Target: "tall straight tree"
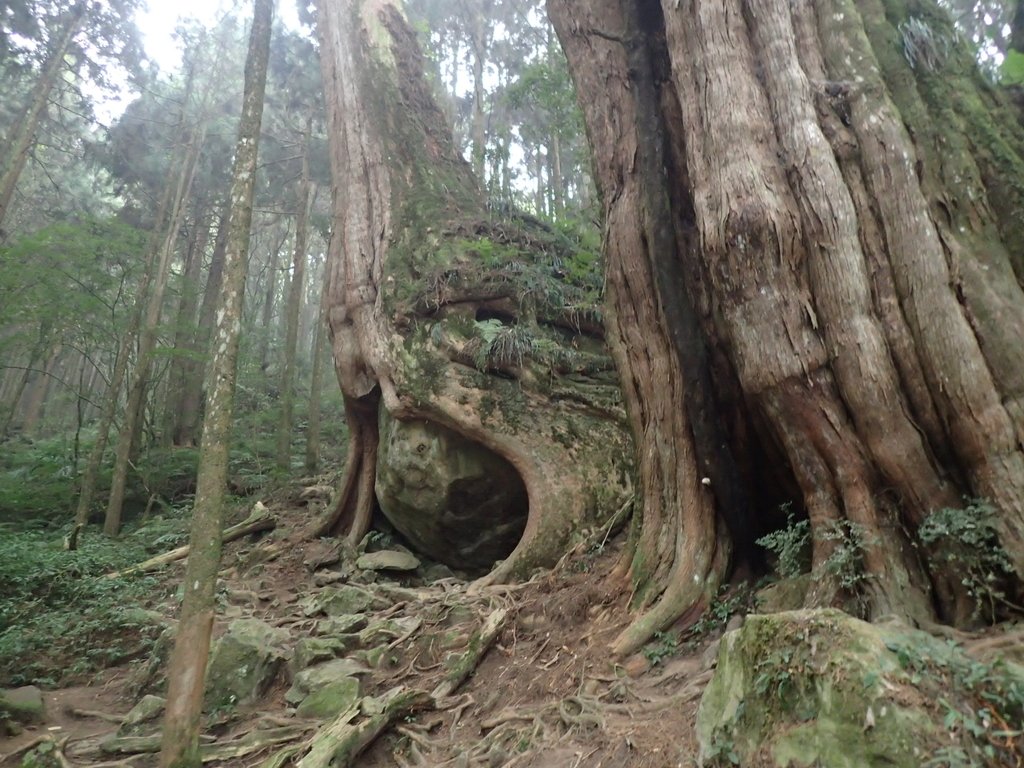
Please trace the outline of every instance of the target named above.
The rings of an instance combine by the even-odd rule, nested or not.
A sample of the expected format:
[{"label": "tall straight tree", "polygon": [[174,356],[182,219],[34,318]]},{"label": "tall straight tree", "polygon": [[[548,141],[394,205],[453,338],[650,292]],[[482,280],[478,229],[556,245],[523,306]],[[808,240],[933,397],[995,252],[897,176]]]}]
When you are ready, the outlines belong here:
[{"label": "tall straight tree", "polygon": [[1024,572],[1024,223],[1024,129],[981,73],[947,14],[932,0],[547,0],[579,92],[605,211],[608,323],[639,449],[644,508],[641,529],[629,564],[641,617],[614,644],[624,654],[705,601],[750,547],[751,534],[773,514],[765,501],[793,500],[810,521],[816,579],[805,600],[810,607],[850,598],[823,568],[836,545],[836,532],[854,532],[863,550],[864,577],[853,596],[869,615],[895,614],[923,623],[969,617],[961,583],[945,556],[917,540],[918,526],[932,510],[962,506],[962,496],[987,499],[995,511],[995,530],[1018,575],[1004,574],[1013,590]]},{"label": "tall straight tree", "polygon": [[315,190],[311,182],[308,152],[313,120],[308,119],[302,140],[302,168],[297,197],[297,218],[292,271],[286,313],[286,328],[281,379],[281,415],[278,428],[276,464],[280,470],[290,469],[291,457],[291,434],[292,428],[296,362],[300,315],[305,286],[305,270],[308,257],[307,248],[310,211],[314,201]]},{"label": "tall straight tree", "polygon": [[220,560],[232,412],[252,217],[252,206],[275,0],[256,0],[246,66],[242,110],[232,176],[228,234],[212,359],[209,373],[197,485],[190,537],[190,554],[186,565],[184,599],[168,675],[169,684],[160,765],[164,768],[183,766],[198,768],[201,764],[198,743],[205,675],[214,616],[214,593]]},{"label": "tall straight tree", "polygon": [[37,77],[28,105],[18,121],[16,131],[4,158],[3,172],[0,176],[0,229],[2,227],[18,181],[24,168],[35,139],[39,124],[48,103],[50,94],[58,80],[73,40],[82,27],[87,8],[87,0],[79,0],[59,18],[55,38],[48,51],[42,70]]}]

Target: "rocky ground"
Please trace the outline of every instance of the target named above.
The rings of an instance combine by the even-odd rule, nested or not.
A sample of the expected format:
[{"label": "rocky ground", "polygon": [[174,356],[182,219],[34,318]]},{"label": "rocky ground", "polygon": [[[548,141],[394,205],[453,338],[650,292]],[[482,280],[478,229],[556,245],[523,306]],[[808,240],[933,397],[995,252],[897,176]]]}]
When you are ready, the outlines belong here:
[{"label": "rocky ground", "polygon": [[[272,533],[226,546],[216,647],[208,680],[208,762],[231,766],[329,765],[320,753],[365,747],[357,763],[361,766],[694,766],[693,720],[712,657],[699,645],[683,655],[673,644],[660,654],[613,663],[607,656],[607,643],[625,624],[627,591],[609,577],[621,544],[603,542],[603,534],[583,544],[556,568],[522,584],[474,589],[471,582],[436,564],[424,564],[386,540],[375,542],[363,553],[346,552],[337,541],[304,538],[308,512],[270,504],[280,524]],[[155,766],[163,665],[174,627],[172,606],[155,606],[153,619],[167,626],[149,663],[107,671],[93,685],[45,693],[45,715],[18,737],[0,741],[0,765],[16,765],[41,743],[63,766]],[[180,578],[181,564],[170,567],[167,578]]]},{"label": "rocky ground", "polygon": [[[748,616],[743,590],[722,598],[698,623],[660,637],[641,654],[618,662],[608,657],[609,642],[628,622],[628,588],[612,574],[621,554],[621,540],[596,530],[556,566],[519,585],[479,587],[438,564],[423,563],[387,536],[373,536],[361,551],[346,550],[338,541],[307,537],[311,511],[303,506],[317,491],[267,500],[277,528],[231,542],[225,551],[216,647],[208,676],[204,761],[237,767],[418,766],[549,768],[672,767],[711,765],[835,767],[1024,766],[1024,677],[1022,628],[1007,626],[951,641],[896,624],[869,625],[836,611],[806,611]],[[99,676],[92,685],[44,693],[35,703],[31,689],[17,694],[43,711],[17,736],[0,742],[0,766],[155,766],[165,663],[174,630],[173,604],[155,605],[150,617],[163,631],[152,658]],[[778,586],[760,592],[761,607],[785,591]],[[180,578],[180,563],[167,569],[168,579]]]}]

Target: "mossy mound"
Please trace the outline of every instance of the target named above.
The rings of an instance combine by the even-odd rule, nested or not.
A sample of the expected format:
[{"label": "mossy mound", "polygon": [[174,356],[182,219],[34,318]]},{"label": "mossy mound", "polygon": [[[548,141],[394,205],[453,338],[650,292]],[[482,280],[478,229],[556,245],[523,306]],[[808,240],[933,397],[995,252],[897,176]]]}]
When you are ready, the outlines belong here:
[{"label": "mossy mound", "polygon": [[968,656],[961,648],[900,624],[871,625],[834,610],[806,610],[748,617],[743,627],[724,636],[720,647],[717,670],[702,699],[697,722],[701,765],[855,768],[879,766],[918,768],[923,765],[1008,766],[1016,748],[1012,729],[1024,719],[1024,678],[1013,664],[984,664]]}]

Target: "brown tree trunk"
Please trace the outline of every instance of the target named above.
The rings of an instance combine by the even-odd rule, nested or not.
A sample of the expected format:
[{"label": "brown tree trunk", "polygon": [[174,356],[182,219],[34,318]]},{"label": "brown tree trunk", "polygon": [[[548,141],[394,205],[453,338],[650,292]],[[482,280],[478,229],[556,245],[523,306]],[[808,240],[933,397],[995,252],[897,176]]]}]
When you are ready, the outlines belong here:
[{"label": "brown tree trunk", "polygon": [[[334,188],[334,229],[328,259],[328,314],[337,373],[345,399],[350,431],[348,459],[336,507],[317,531],[341,530],[354,542],[366,534],[374,506],[380,443],[379,421],[434,424],[505,460],[520,477],[530,501],[521,540],[488,580],[520,575],[557,559],[573,529],[618,510],[631,491],[631,453],[617,386],[598,342],[585,334],[596,333],[593,314],[575,285],[553,282],[551,262],[544,262],[545,229],[491,220],[471,167],[457,154],[444,114],[435,103],[423,74],[422,54],[395,0],[319,2],[318,14]],[[473,241],[482,249],[502,248],[515,267],[483,269]],[[573,343],[595,348],[591,356],[575,349]],[[497,333],[492,339],[481,335],[481,326]]]},{"label": "brown tree trunk", "polygon": [[211,258],[202,304],[200,308],[193,349],[196,355],[187,361],[184,378],[180,417],[174,431],[173,444],[180,446],[194,446],[198,444],[201,418],[203,383],[205,367],[203,360],[207,359],[214,326],[217,301],[220,291],[228,232],[227,210],[219,216],[217,236]]},{"label": "brown tree trunk", "polygon": [[[945,16],[927,1],[913,6],[945,53],[907,62],[900,26],[909,10],[873,0],[741,0],[680,2],[644,0],[547,1],[581,99],[605,210],[610,313],[622,380],[642,386],[653,360],[677,386],[628,392],[635,434],[692,459],[663,469],[665,450],[639,450],[646,507],[632,577],[668,595],[618,640],[617,651],[631,650],[699,601],[699,586],[726,573],[723,532],[730,530],[740,551],[772,512],[730,495],[738,488],[750,499],[795,498],[812,523],[814,564],[819,570],[831,551],[830,531],[849,520],[864,544],[862,594],[868,615],[897,614],[927,623],[937,605],[942,619],[965,619],[959,579],[915,550],[915,531],[930,510],[959,506],[961,494],[986,498],[998,508],[1001,543],[1024,574],[1024,345],[1024,300],[1009,261],[1024,241],[1010,208],[1024,201],[1019,183],[1024,145],[1020,127],[1005,119]],[[765,489],[746,457],[753,451],[778,463],[774,488]],[[820,578],[807,599],[818,605],[837,599],[838,586]],[[644,543],[665,539],[665,526],[687,532],[679,551]]]},{"label": "brown tree trunk", "polygon": [[153,289],[148,301],[139,339],[137,358],[116,448],[110,495],[108,501],[104,524],[104,534],[115,537],[120,531],[126,487],[132,457],[137,451],[133,449],[140,440],[147,388],[157,342],[157,331],[163,306],[163,299],[169,276],[170,262],[175,250],[203,139],[204,129],[200,126],[192,131],[177,176],[165,234],[152,281]]},{"label": "brown tree trunk", "polygon": [[63,28],[56,39],[56,45],[49,53],[33,89],[28,107],[17,123],[18,127],[4,160],[3,173],[0,177],[0,234],[7,215],[14,192],[34,142],[41,118],[45,111],[51,90],[58,80],[71,43],[81,27],[87,10],[87,4],[84,0],[75,4],[68,13]]},{"label": "brown tree trunk", "polygon": [[233,399],[248,258],[259,141],[275,0],[256,0],[245,73],[242,112],[232,174],[229,227],[213,357],[211,365],[196,492],[190,536],[190,549],[184,577],[185,590],[175,643],[169,664],[168,691],[160,763],[162,768],[200,768],[201,762],[198,745],[205,674],[214,616],[214,596],[220,560]]},{"label": "brown tree trunk", "polygon": [[299,323],[305,287],[305,268],[308,257],[307,248],[309,215],[313,202],[314,190],[311,182],[308,158],[308,145],[311,133],[311,120],[307,120],[306,131],[303,138],[302,174],[299,188],[295,243],[286,316],[286,326],[280,394],[281,414],[278,428],[276,461],[278,469],[288,471],[291,465],[292,422]]},{"label": "brown tree trunk", "polygon": [[173,344],[173,355],[168,375],[167,394],[163,424],[160,437],[164,444],[178,444],[175,439],[183,431],[184,403],[191,366],[195,365],[196,317],[201,272],[209,235],[209,222],[204,215],[208,202],[203,198],[198,198],[194,206],[193,219],[193,230],[190,235],[184,270],[181,281],[180,294]]},{"label": "brown tree trunk", "polygon": [[320,466],[321,416],[321,402],[324,372],[327,323],[327,303],[328,293],[325,280],[327,273],[325,268],[320,282],[321,288],[315,325],[313,348],[311,358],[311,372],[308,423],[305,450],[305,470],[311,474],[318,471]]}]

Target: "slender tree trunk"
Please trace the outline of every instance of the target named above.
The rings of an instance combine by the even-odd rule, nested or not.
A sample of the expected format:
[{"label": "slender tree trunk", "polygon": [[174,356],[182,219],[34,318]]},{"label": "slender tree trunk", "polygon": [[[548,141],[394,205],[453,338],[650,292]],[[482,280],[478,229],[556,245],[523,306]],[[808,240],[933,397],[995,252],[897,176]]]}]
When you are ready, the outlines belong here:
[{"label": "slender tree trunk", "polygon": [[271,249],[267,271],[267,282],[262,311],[262,336],[260,346],[260,358],[261,370],[266,371],[270,364],[270,354],[273,320],[278,288],[280,254],[288,238],[288,234],[286,230],[281,238]]},{"label": "slender tree trunk", "polygon": [[141,430],[151,366],[158,339],[157,334],[165,291],[169,277],[170,262],[176,248],[178,236],[184,217],[203,137],[203,128],[197,128],[192,132],[181,162],[166,232],[155,269],[152,292],[148,300],[144,322],[140,335],[136,364],[118,439],[110,493],[104,524],[104,533],[115,537],[120,531],[128,475],[137,431]]},{"label": "slender tree trunk", "polygon": [[39,424],[51,387],[52,378],[55,374],[57,366],[63,347],[58,343],[53,348],[42,370],[38,373],[31,389],[21,422],[21,430],[23,435],[30,436],[34,435]]},{"label": "slender tree trunk", "polygon": [[197,487],[190,539],[190,550],[185,573],[185,593],[168,675],[169,684],[160,761],[162,768],[199,768],[201,764],[198,743],[205,675],[214,617],[214,595],[220,560],[233,399],[248,258],[257,161],[274,6],[273,0],[256,0],[246,67],[242,112],[233,168],[228,239],[204,422]]},{"label": "slender tree trunk", "polygon": [[196,316],[199,293],[199,283],[209,235],[209,222],[202,217],[208,202],[201,198],[196,201],[193,214],[193,232],[190,238],[185,267],[181,282],[180,295],[173,345],[174,354],[168,374],[168,394],[165,408],[164,427],[161,431],[161,440],[166,444],[176,444],[175,439],[181,430],[184,409],[183,402],[186,395],[187,380],[191,365],[195,364]]},{"label": "slender tree trunk", "polygon": [[38,339],[30,354],[24,370],[19,377],[9,404],[0,433],[0,442],[8,437],[10,429],[18,412],[18,407],[33,372],[34,367],[41,359],[49,343],[51,328],[50,324],[45,322],[40,326]]},{"label": "slender tree trunk", "polygon": [[305,467],[307,472],[312,473],[318,472],[320,465],[321,420],[321,401],[324,370],[324,361],[326,342],[328,294],[326,283],[327,272],[326,264],[320,281],[321,287],[320,297],[318,303],[319,308],[315,328],[312,355],[308,425],[305,450]]},{"label": "slender tree trunk", "polygon": [[229,228],[226,209],[219,219],[217,236],[212,255],[197,326],[194,344],[196,357],[191,358],[186,366],[180,417],[173,438],[174,445],[193,446],[198,445],[201,417],[203,382],[206,365],[200,361],[209,358],[209,349],[215,323],[215,314],[222,281],[224,261]]},{"label": "slender tree trunk", "polygon": [[36,81],[29,105],[21,119],[9,149],[6,154],[3,173],[0,177],[0,232],[5,221],[16,186],[35,140],[40,120],[45,111],[49,96],[58,79],[71,43],[81,27],[87,10],[87,2],[81,0],[68,12],[66,20],[55,45],[48,55],[42,71]]},{"label": "slender tree trunk", "polygon": [[556,219],[564,217],[565,208],[565,198],[564,179],[562,171],[562,158],[561,141],[557,133],[552,136],[551,150],[552,166],[551,176],[552,180],[553,212]]},{"label": "slender tree trunk", "polygon": [[486,8],[473,8],[469,15],[472,20],[471,37],[473,56],[472,64],[473,82],[472,125],[471,131],[472,145],[472,165],[478,179],[483,182],[485,170],[486,144],[486,126],[484,72],[487,54],[487,27]]},{"label": "slender tree trunk", "polygon": [[305,269],[308,258],[307,249],[308,224],[314,193],[310,177],[308,157],[308,147],[311,131],[311,120],[308,120],[303,140],[302,173],[298,197],[298,210],[292,271],[286,315],[286,326],[280,396],[281,414],[278,430],[276,463],[279,470],[288,471],[291,466],[292,427],[296,361],[300,315],[305,288]]},{"label": "slender tree trunk", "polygon": [[[631,574],[649,607],[614,646],[627,653],[699,603],[728,570],[727,531],[742,558],[759,526],[774,513],[749,500],[797,499],[811,522],[816,579],[807,601],[814,606],[854,597],[871,617],[891,613],[928,623],[937,603],[942,619],[964,620],[965,602],[960,580],[914,541],[918,525],[931,510],[959,506],[961,494],[988,499],[999,511],[999,538],[1019,573],[1024,573],[1024,346],[1024,298],[1010,265],[1024,244],[1018,215],[1024,192],[1012,179],[1024,170],[1024,131],[1000,116],[999,107],[943,12],[927,1],[915,5],[932,43],[942,49],[935,57],[906,58],[907,10],[873,0],[751,0],[656,2],[547,0],[581,98],[605,210],[609,313],[640,451],[645,507]],[[845,595],[823,569],[845,524],[864,546],[860,595]],[[777,467],[776,479],[766,479],[753,469],[759,463]],[[652,362],[667,370],[647,378]]]}]

